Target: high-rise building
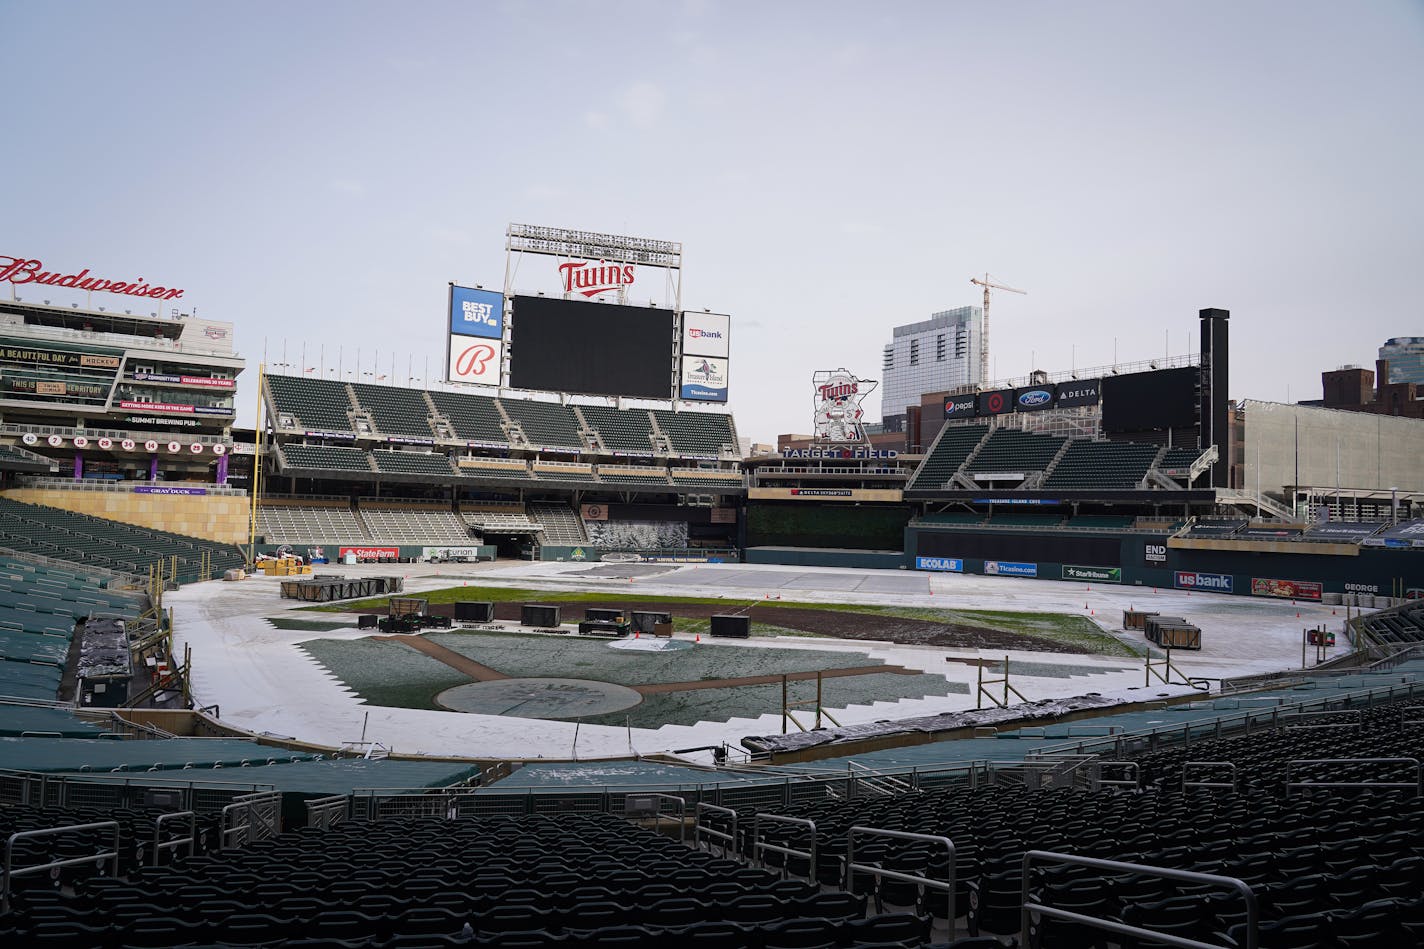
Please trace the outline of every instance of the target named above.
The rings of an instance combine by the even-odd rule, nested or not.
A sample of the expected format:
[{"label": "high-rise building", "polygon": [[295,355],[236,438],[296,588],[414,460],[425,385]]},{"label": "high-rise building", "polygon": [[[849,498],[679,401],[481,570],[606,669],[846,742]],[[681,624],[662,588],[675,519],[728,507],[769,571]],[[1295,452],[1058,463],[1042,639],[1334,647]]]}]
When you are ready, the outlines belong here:
[{"label": "high-rise building", "polygon": [[904,431],[908,406],[918,406],[922,395],[980,382],[980,354],[982,343],[982,307],[966,306],[935,313],[926,321],[894,327],[892,342],[885,345],[883,353],[881,413],[885,432]]},{"label": "high-rise building", "polygon": [[1389,384],[1412,383],[1424,386],[1424,337],[1399,337],[1389,339],[1379,348],[1378,358],[1389,362]]}]

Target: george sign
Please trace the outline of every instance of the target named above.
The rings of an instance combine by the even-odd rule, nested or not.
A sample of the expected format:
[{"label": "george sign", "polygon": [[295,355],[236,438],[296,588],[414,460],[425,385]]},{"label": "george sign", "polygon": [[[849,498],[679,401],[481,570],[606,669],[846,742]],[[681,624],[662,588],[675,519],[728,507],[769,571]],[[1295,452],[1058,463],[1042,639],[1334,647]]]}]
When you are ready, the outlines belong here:
[{"label": "george sign", "polygon": [[726,358],[729,354],[729,316],[721,314],[686,312],[682,313],[682,351],[684,355],[699,355]]},{"label": "george sign", "polygon": [[1014,411],[1014,390],[1008,389],[979,393],[976,405],[978,415],[987,416],[1009,413]]},{"label": "george sign", "polygon": [[1078,580],[1109,583],[1121,583],[1121,567],[1091,567],[1072,565],[1062,565],[1062,580]]},{"label": "george sign", "polygon": [[955,558],[921,557],[916,557],[915,569],[920,570],[963,573],[963,560]]},{"label": "george sign", "polygon": [[1145,545],[1145,561],[1155,563],[1165,563],[1167,560],[1167,546],[1164,544],[1154,544],[1150,543]]},{"label": "george sign", "polygon": [[985,560],[984,565],[984,574],[994,576],[1006,576],[1037,577],[1037,563],[1032,563],[989,561]]},{"label": "george sign", "polygon": [[610,264],[601,258],[596,266],[586,261],[571,261],[560,264],[558,268],[565,293],[579,293],[587,297],[592,297],[605,292],[621,289],[632,284],[635,278],[635,267],[631,264]]},{"label": "george sign", "polygon": [[581,507],[581,516],[584,521],[608,521],[608,511],[606,506],[598,504],[583,504]]},{"label": "george sign", "polygon": [[837,370],[816,372],[813,377],[813,399],[815,408],[813,416],[814,435],[818,439],[842,442],[865,442],[861,401],[879,385],[877,381],[860,379],[842,367]]},{"label": "george sign", "polygon": [[339,557],[344,560],[348,553],[354,554],[357,560],[394,560],[399,558],[399,547],[339,547]]},{"label": "george sign", "polygon": [[1057,408],[1064,408],[1081,406],[1096,405],[1100,402],[1101,379],[1077,380],[1058,384],[1055,404]]},{"label": "george sign", "polygon": [[167,486],[158,486],[140,485],[133,488],[134,493],[162,495],[205,495],[209,492],[203,487]]},{"label": "george sign", "polygon": [[1251,578],[1251,595],[1295,599],[1301,599],[1317,601],[1321,600],[1323,591],[1322,584],[1316,582],[1259,578]]},{"label": "george sign", "polygon": [[976,415],[977,398],[973,395],[964,395],[947,397],[944,402],[944,418],[972,417]]},{"label": "george sign", "polygon": [[86,291],[105,292],[164,300],[173,300],[183,296],[184,290],[147,284],[142,277],[135,281],[113,280],[90,277],[88,268],[69,274],[44,270],[42,260],[0,255],[0,281],[8,280],[17,285],[31,284],[69,288]]},{"label": "george sign", "polygon": [[1050,409],[1054,407],[1054,400],[1057,387],[1053,383],[1016,389],[1014,393],[1014,406],[1016,412],[1032,412]]},{"label": "george sign", "polygon": [[449,298],[449,333],[460,336],[472,336],[496,339],[501,339],[503,335],[504,297],[501,293],[474,288],[468,288],[451,284]]},{"label": "george sign", "polygon": [[496,339],[478,339],[467,336],[451,334],[449,339],[448,381],[483,385],[498,386],[501,382],[503,342]]},{"label": "george sign", "polygon": [[728,398],[728,359],[707,356],[685,355],[682,358],[682,369],[680,397],[685,400],[716,402],[726,402]]},{"label": "george sign", "polygon": [[1196,590],[1209,592],[1234,593],[1234,583],[1232,575],[1183,571],[1176,571],[1174,578],[1174,584],[1178,589]]}]

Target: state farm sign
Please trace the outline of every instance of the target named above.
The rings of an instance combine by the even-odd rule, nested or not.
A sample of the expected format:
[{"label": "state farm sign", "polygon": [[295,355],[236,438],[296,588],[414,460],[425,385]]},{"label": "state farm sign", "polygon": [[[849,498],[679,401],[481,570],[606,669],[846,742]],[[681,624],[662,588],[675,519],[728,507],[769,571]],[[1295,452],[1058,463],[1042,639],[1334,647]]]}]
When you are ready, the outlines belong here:
[{"label": "state farm sign", "polygon": [[46,271],[41,260],[29,258],[0,255],[0,281],[9,280],[13,285],[33,284],[121,294],[165,300],[173,300],[183,296],[184,290],[148,284],[142,277],[131,281],[90,277],[88,267],[74,273],[65,274],[58,270]]},{"label": "state farm sign", "polygon": [[395,547],[339,547],[339,557],[344,560],[349,554],[353,554],[357,560],[394,560],[399,558],[399,548]]},{"label": "state farm sign", "polygon": [[565,293],[579,293],[588,297],[631,285],[635,278],[633,265],[610,264],[601,259],[596,265],[587,261],[573,261],[560,264],[558,268],[563,284]]}]

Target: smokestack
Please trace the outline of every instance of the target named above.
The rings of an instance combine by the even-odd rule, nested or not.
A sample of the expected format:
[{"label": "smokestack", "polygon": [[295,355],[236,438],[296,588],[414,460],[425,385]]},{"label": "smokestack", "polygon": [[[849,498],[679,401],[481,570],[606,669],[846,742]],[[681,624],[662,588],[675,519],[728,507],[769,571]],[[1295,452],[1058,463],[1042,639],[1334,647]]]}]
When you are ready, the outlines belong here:
[{"label": "smokestack", "polygon": [[1216,487],[1227,487],[1229,478],[1229,429],[1227,407],[1229,372],[1228,310],[1210,308],[1199,311],[1201,329],[1199,407],[1199,447],[1203,449],[1213,444],[1218,450],[1218,459],[1211,469],[1211,486]]}]

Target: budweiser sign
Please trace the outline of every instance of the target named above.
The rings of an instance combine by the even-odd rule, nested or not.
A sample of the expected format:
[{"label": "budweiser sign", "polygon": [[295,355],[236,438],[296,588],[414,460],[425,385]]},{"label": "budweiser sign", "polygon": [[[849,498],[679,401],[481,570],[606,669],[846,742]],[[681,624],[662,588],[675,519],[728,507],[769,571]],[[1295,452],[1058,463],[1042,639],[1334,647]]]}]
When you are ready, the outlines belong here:
[{"label": "budweiser sign", "polygon": [[565,294],[576,292],[588,297],[627,286],[634,282],[634,266],[630,264],[623,265],[613,264],[600,260],[596,265],[586,261],[573,261],[560,264],[558,268],[563,281]]},{"label": "budweiser sign", "polygon": [[174,300],[183,296],[183,290],[148,284],[142,277],[132,281],[108,279],[90,276],[90,271],[86,268],[76,273],[63,273],[58,270],[45,270],[42,261],[35,259],[0,255],[0,281],[8,280],[15,285],[32,284],[120,294],[164,300]]}]

